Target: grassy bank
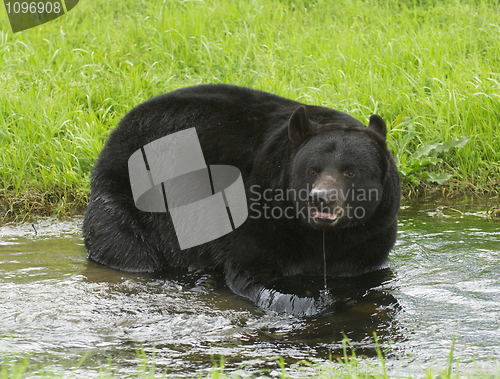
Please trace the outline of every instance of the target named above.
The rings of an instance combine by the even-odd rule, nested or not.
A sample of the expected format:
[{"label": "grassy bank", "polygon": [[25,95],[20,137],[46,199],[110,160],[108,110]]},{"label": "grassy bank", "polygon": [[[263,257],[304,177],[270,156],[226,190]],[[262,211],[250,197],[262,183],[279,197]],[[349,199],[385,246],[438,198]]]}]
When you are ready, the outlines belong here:
[{"label": "grassy bank", "polygon": [[[129,109],[148,98],[180,87],[202,83],[229,83],[261,89],[311,104],[322,105],[346,111],[365,123],[372,112],[380,114],[391,128],[389,140],[403,176],[407,194],[421,185],[435,187],[439,183],[445,191],[500,191],[500,3],[496,0],[402,0],[338,0],[208,0],[204,1],[86,0],[65,16],[42,26],[12,35],[4,7],[0,7],[0,175],[1,218],[17,212],[46,211],[57,207],[64,212],[70,205],[84,207],[87,199],[91,168],[109,132]],[[452,142],[462,137],[456,147]]]},{"label": "grassy bank", "polygon": [[[250,377],[290,379],[290,378],[349,379],[374,378],[378,379],[401,378],[424,378],[428,379],[437,378],[443,379],[462,378],[500,378],[500,362],[490,361],[487,366],[476,363],[462,364],[453,359],[453,346],[446,363],[409,366],[396,360],[392,362],[386,359],[377,345],[377,358],[372,359],[357,356],[352,351],[349,341],[343,340],[344,354],[336,359],[332,358],[328,361],[316,363],[306,360],[299,360],[292,364],[285,364],[283,358],[278,357],[261,359],[267,368],[257,369],[247,363],[228,370],[225,366],[224,357],[213,358],[213,367],[189,374],[183,373],[182,377],[213,379],[243,378]],[[74,378],[91,376],[105,379],[124,378],[144,379],[149,378],[166,378],[174,374],[177,378],[180,374],[155,362],[155,353],[146,353],[144,349],[136,348],[136,362],[130,362],[126,367],[116,367],[110,358],[107,362],[94,362],[89,367],[86,362],[91,354],[86,355],[72,366],[42,363],[33,361],[28,357],[0,356],[0,379],[17,379],[33,377],[50,379],[59,378]]]}]

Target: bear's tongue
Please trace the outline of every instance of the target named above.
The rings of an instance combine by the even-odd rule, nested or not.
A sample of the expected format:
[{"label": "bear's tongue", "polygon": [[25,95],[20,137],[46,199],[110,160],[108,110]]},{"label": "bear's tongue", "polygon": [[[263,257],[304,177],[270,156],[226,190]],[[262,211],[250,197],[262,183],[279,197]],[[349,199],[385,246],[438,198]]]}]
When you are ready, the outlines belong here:
[{"label": "bear's tongue", "polygon": [[337,214],[335,214],[324,212],[319,212],[315,211],[314,213],[313,211],[313,217],[327,219],[332,220],[336,220],[337,218]]}]

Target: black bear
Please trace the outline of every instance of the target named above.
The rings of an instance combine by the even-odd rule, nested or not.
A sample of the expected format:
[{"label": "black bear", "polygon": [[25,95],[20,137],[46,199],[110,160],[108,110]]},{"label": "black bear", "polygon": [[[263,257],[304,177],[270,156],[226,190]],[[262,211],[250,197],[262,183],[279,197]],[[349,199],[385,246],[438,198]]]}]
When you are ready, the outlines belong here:
[{"label": "black bear", "polygon": [[[116,269],[135,272],[164,272],[174,267],[219,273],[233,292],[249,299],[262,308],[308,315],[320,312],[327,306],[328,300],[277,292],[272,286],[276,281],[297,275],[309,276],[350,277],[388,267],[388,253],[395,243],[401,190],[399,176],[395,163],[386,145],[386,125],[379,115],[371,115],[368,127],[345,113],[324,107],[307,105],[264,92],[230,85],[202,85],[177,90],[151,99],[131,110],[110,135],[92,172],[90,199],[83,225],[85,245],[90,259]],[[234,166],[240,170],[247,198],[248,219],[232,232],[214,240],[185,249],[180,248],[169,212],[152,213],[139,210],[134,202],[129,175],[128,161],[132,154],[154,140],[195,126],[206,164]]]}]

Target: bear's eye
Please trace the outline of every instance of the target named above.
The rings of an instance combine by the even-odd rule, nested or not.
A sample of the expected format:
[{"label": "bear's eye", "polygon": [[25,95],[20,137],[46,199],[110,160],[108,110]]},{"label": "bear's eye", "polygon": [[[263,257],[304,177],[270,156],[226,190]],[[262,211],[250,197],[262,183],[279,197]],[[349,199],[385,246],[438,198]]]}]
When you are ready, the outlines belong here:
[{"label": "bear's eye", "polygon": [[344,175],[347,177],[351,178],[355,176],[355,172],[351,170],[348,170],[344,172]]},{"label": "bear's eye", "polygon": [[317,174],[317,173],[316,169],[312,168],[310,169],[309,170],[309,174],[312,176],[316,176]]}]

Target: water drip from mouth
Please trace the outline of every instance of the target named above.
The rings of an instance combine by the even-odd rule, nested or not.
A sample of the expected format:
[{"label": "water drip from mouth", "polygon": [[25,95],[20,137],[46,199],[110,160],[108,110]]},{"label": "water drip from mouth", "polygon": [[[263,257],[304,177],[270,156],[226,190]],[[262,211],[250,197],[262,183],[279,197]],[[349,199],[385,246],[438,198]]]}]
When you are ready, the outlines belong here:
[{"label": "water drip from mouth", "polygon": [[327,291],[327,279],[326,260],[326,256],[325,237],[325,231],[323,231],[323,258],[324,284],[324,291]]},{"label": "water drip from mouth", "polygon": [[327,287],[327,280],[326,259],[326,245],[325,238],[326,240],[325,231],[323,231],[323,260],[324,282],[324,289],[320,290],[320,296],[321,302],[325,305],[323,306],[328,306],[334,303],[334,302]]}]

